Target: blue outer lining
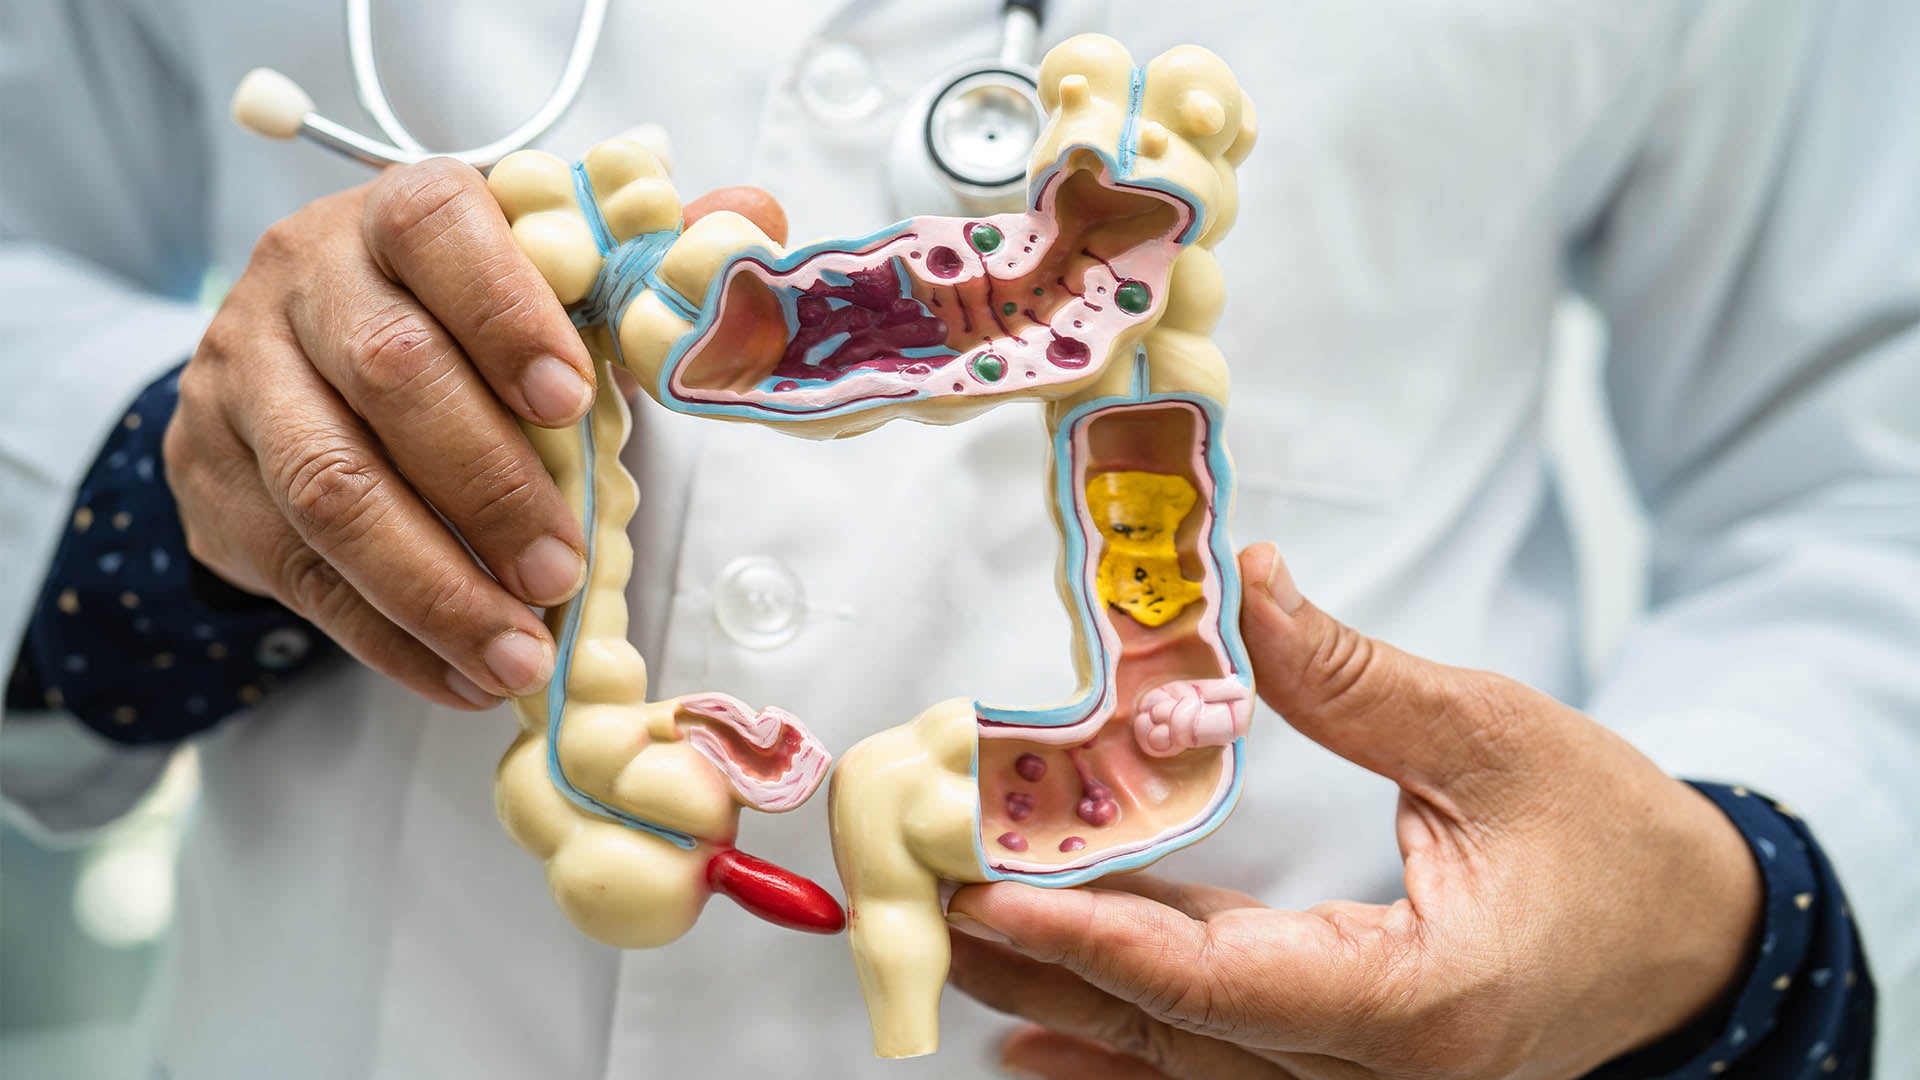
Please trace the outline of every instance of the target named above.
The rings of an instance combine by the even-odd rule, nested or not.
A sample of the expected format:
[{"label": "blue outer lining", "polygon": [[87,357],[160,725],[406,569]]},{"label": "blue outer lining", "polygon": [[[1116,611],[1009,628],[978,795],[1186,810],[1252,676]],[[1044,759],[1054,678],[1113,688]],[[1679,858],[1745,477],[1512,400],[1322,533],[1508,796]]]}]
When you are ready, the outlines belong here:
[{"label": "blue outer lining", "polygon": [[[607,259],[588,299],[573,312],[576,326],[604,320],[610,324],[645,282],[625,268],[644,266],[648,278],[677,231],[642,235],[616,249],[586,177],[583,164],[573,166],[576,198],[594,233],[597,247]],[[584,589],[567,602],[556,646],[556,665],[546,693],[549,781],[575,805],[589,812],[658,837],[688,851],[696,847],[695,837],[617,809],[580,790],[566,774],[557,749],[567,702],[567,690],[586,598]],[[578,423],[584,466],[582,517],[586,533],[585,573],[590,581],[596,556],[597,482],[596,446],[593,426],[597,405]]]},{"label": "blue outer lining", "polygon": [[[1055,462],[1070,462],[1073,431],[1090,413],[1115,406],[1179,401],[1197,406],[1208,421],[1208,444],[1206,459],[1214,483],[1210,507],[1216,521],[1208,544],[1218,567],[1221,595],[1217,627],[1232,678],[1251,688],[1250,663],[1236,618],[1226,618],[1227,612],[1239,612],[1242,588],[1227,529],[1235,475],[1223,440],[1224,412],[1217,400],[1196,393],[1148,393],[1136,367],[1135,394],[1091,400],[1073,409],[1056,428],[1054,446]],[[1203,822],[1183,834],[1132,853],[1077,868],[1050,872],[996,870],[985,851],[977,805],[973,831],[975,853],[988,880],[1013,880],[1050,887],[1078,885],[1111,873],[1139,868],[1202,839],[1220,826],[1237,803],[1244,780],[1244,735],[1233,742],[1232,785]],[[1066,705],[1031,711],[976,704],[976,715],[984,720],[1029,726],[1059,726],[1083,719],[1091,713],[1090,705],[1104,711],[1113,688],[1108,686],[1096,705],[1091,692]],[[1061,467],[1056,489],[1071,564],[1084,568],[1085,539],[1074,525],[1079,519],[1072,467]],[[1096,624],[1084,580],[1077,578],[1072,587],[1084,637],[1093,644],[1097,669],[1104,677],[1107,653]],[[978,756],[976,751],[973,775],[977,783]]]},{"label": "blue outer lining", "polygon": [[1128,110],[1119,139],[1117,176],[1126,176],[1131,174],[1138,152],[1138,126],[1144,90],[1145,72],[1143,68],[1136,66],[1131,69]]},{"label": "blue outer lining", "polygon": [[569,315],[577,328],[604,322],[613,329],[631,301],[646,289],[652,288],[675,313],[691,321],[698,314],[691,302],[659,277],[658,270],[667,250],[683,230],[678,226],[636,236],[623,243],[616,244],[592,189],[583,161],[571,167],[576,201],[585,216],[600,255],[605,260],[588,295],[570,309]]},{"label": "blue outer lining", "polygon": [[588,178],[584,162],[576,162],[572,167],[573,184],[577,202],[586,217],[599,252],[603,256],[611,252],[615,245]]},{"label": "blue outer lining", "polygon": [[681,233],[676,229],[641,234],[605,253],[603,266],[588,295],[570,309],[569,314],[577,328],[605,322],[612,330],[634,299],[643,291],[651,287],[676,314],[691,320],[695,313],[684,297],[659,278],[658,269],[668,249]]},{"label": "blue outer lining", "polygon": [[[693,849],[697,843],[692,836],[617,809],[579,790],[568,777],[560,760],[557,746],[567,700],[566,692],[585,602],[584,589],[568,602],[559,639],[555,671],[547,689],[547,710],[548,766],[551,781],[568,799],[587,811],[659,837],[687,850]],[[585,464],[585,488],[582,511],[587,528],[586,572],[590,581],[595,554],[596,493],[595,440],[592,428],[594,415],[592,411],[579,422]]]}]

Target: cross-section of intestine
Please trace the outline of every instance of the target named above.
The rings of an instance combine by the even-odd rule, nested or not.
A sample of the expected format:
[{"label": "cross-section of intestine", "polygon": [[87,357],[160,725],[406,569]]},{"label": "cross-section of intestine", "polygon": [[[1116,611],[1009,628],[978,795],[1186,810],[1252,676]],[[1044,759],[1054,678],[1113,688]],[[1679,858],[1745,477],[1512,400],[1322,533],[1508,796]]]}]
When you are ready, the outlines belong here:
[{"label": "cross-section of intestine", "polygon": [[727,406],[772,420],[843,414],[882,404],[1031,394],[1084,380],[1123,335],[1148,325],[1194,211],[1160,189],[1120,185],[1097,155],[1088,154],[1048,177],[1031,212],[978,219],[917,217],[857,246],[827,242],[780,257],[744,256],[728,265],[706,316],[668,370],[665,393],[692,406]]},{"label": "cross-section of intestine", "polygon": [[[1056,431],[1056,454],[1070,502],[1063,505],[1069,583],[1091,647],[1092,673],[1086,692],[1068,706],[1045,710],[980,709],[981,854],[990,876],[1064,883],[1143,864],[1216,824],[1237,779],[1236,745],[1250,718],[1251,697],[1246,662],[1237,652],[1237,598],[1223,579],[1223,455],[1217,454],[1218,414],[1206,400],[1147,393],[1135,400],[1097,400],[1071,412]],[[1157,562],[1164,601],[1144,605],[1102,584],[1120,565],[1142,570],[1147,562]]]}]

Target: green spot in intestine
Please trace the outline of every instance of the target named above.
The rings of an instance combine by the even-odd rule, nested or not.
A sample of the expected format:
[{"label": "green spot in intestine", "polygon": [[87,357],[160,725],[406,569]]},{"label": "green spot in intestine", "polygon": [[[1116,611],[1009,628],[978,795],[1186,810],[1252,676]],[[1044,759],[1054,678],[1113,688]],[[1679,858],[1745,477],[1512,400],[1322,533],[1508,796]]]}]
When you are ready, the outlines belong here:
[{"label": "green spot in intestine", "polygon": [[1018,311],[1018,307],[1016,303],[1009,301],[1002,304],[1002,311],[1003,315],[1010,316],[1014,315]]},{"label": "green spot in intestine", "polygon": [[988,353],[975,358],[972,365],[974,374],[982,381],[990,383],[997,382],[1005,375],[1006,366],[1003,360],[994,354]]},{"label": "green spot in intestine", "polygon": [[979,223],[970,227],[968,234],[969,243],[978,251],[984,254],[993,252],[1001,245],[1003,238],[1001,231],[991,224]]},{"label": "green spot in intestine", "polygon": [[1130,279],[1119,286],[1114,295],[1116,305],[1122,310],[1130,314],[1142,314],[1151,306],[1151,293],[1146,284]]}]

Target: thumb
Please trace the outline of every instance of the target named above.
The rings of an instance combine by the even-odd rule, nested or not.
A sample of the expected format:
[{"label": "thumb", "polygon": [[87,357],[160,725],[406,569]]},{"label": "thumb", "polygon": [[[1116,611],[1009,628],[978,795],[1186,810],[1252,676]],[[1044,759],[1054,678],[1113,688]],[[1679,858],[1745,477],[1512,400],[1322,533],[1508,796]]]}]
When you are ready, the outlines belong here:
[{"label": "thumb", "polygon": [[758,187],[742,185],[714,189],[687,204],[683,211],[683,222],[689,227],[701,218],[718,211],[730,211],[744,216],[777,244],[784,244],[787,238],[788,222],[783,207],[773,195]]},{"label": "thumb", "polygon": [[[1064,889],[1002,882],[962,886],[948,906],[948,923],[959,932],[1008,947],[1029,958],[1062,967],[1091,986],[1177,1028],[1239,1045],[1291,1050],[1319,1050],[1350,1025],[1354,1016],[1397,986],[1393,935],[1353,931],[1317,914],[1255,907],[1224,910],[1200,921],[1146,896],[1094,887]],[[1035,972],[1016,976],[1035,997],[1061,997],[1064,993]],[[1214,1069],[1197,1073],[1211,1078],[1222,1073]]]},{"label": "thumb", "polygon": [[1240,553],[1240,568],[1246,585],[1240,617],[1259,695],[1292,726],[1315,742],[1440,807],[1456,809],[1495,778],[1523,772],[1537,755],[1536,739],[1515,738],[1544,708],[1565,708],[1509,679],[1420,659],[1361,633],[1323,612],[1301,595],[1275,546],[1263,542]]}]

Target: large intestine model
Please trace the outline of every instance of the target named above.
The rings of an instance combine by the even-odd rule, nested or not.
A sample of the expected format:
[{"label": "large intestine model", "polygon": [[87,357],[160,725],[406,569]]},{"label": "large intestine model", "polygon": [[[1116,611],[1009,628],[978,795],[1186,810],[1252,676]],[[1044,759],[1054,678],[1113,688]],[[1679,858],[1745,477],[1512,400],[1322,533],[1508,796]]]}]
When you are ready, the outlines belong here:
[{"label": "large intestine model", "polygon": [[855,745],[837,765],[830,797],[832,841],[846,895],[852,947],[880,1055],[931,1053],[949,954],[938,883],[1007,880],[1066,887],[1144,865],[1209,833],[1230,811],[1239,790],[1252,680],[1237,628],[1240,586],[1226,530],[1233,479],[1221,433],[1228,372],[1208,334],[1223,308],[1223,281],[1211,248],[1231,226],[1237,203],[1234,169],[1254,142],[1254,112],[1225,63],[1203,48],[1178,47],[1140,68],[1115,40],[1087,34],[1059,45],[1043,60],[1038,83],[1051,118],[1032,159],[1029,212],[977,218],[913,218],[864,237],[783,250],[740,215],[716,212],[681,230],[681,204],[658,161],[634,141],[602,142],[577,165],[531,150],[501,161],[488,180],[522,246],[569,309],[598,364],[602,393],[578,427],[528,434],[589,531],[589,575],[580,596],[547,614],[560,650],[550,689],[514,702],[523,729],[497,771],[497,812],[512,838],[542,859],[559,906],[588,935],[621,947],[659,946],[687,931],[714,890],[783,925],[832,933],[844,917],[820,886],[733,849],[740,807],[779,812],[804,803],[827,773],[828,753],[793,716],[707,692],[647,703],[645,663],[626,638],[635,484],[617,459],[630,422],[610,369],[623,367],[664,407],[821,438],[855,435],[897,418],[950,425],[1008,400],[1045,400],[1052,452],[1051,510],[1063,541],[1059,580],[1082,689],[1065,705],[1019,709],[951,699]]}]

